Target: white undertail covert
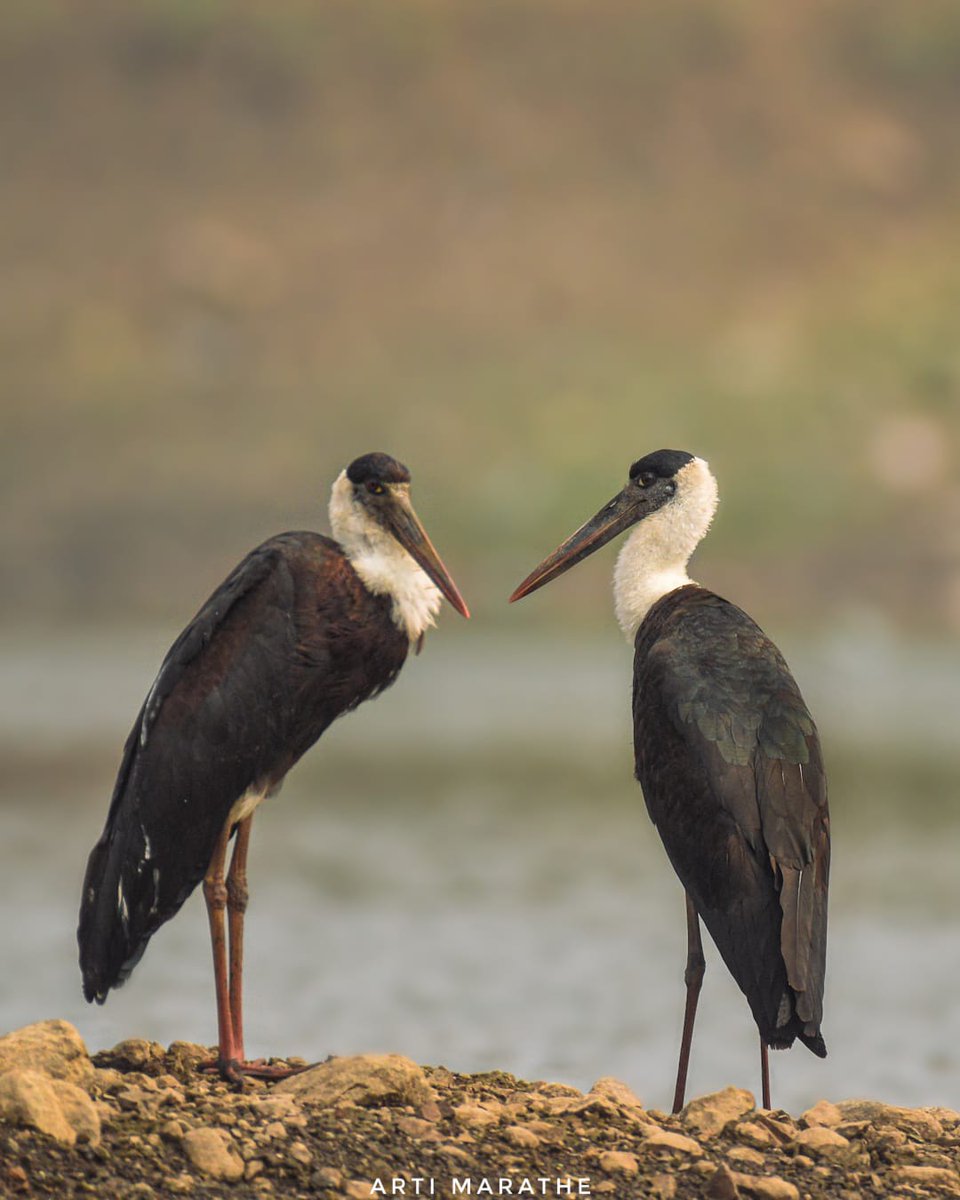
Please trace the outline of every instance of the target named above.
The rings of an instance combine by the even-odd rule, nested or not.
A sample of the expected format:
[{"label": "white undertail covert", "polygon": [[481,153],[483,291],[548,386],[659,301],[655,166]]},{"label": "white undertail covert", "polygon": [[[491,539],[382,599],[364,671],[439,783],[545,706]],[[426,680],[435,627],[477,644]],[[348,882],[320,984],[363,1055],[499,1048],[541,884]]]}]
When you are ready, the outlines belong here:
[{"label": "white undertail covert", "polygon": [[[378,524],[355,498],[354,488],[344,469],[333,484],[329,509],[330,524],[333,535],[368,590],[375,594],[388,596],[392,599],[391,615],[398,627],[415,643],[429,627],[433,626],[442,601],[441,592],[400,543]],[[409,490],[409,484],[392,484],[394,489]]]},{"label": "white undertail covert", "polygon": [[636,525],[618,555],[614,573],[614,598],[617,620],[631,645],[642,621],[653,604],[664,595],[692,582],[687,573],[687,562],[709,527],[718,503],[717,483],[704,459],[695,458],[680,469],[675,476],[677,490],[673,498]]}]

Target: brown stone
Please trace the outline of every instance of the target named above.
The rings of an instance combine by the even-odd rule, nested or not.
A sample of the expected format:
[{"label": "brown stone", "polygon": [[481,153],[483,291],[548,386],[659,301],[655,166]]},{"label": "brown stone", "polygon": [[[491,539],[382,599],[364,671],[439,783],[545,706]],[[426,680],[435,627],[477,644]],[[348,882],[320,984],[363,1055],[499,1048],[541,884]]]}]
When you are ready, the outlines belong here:
[{"label": "brown stone", "polygon": [[657,1173],[650,1180],[650,1194],[653,1200],[674,1200],[677,1190],[677,1182],[674,1176],[663,1173]]},{"label": "brown stone", "polygon": [[705,1195],[711,1200],[738,1200],[740,1193],[730,1169],[726,1165],[722,1164],[716,1168],[707,1185]]},{"label": "brown stone", "polygon": [[95,1078],[95,1070],[80,1034],[72,1024],[62,1020],[46,1020],[23,1027],[0,1038],[0,1073],[10,1070],[27,1070],[41,1072],[53,1078],[63,1079],[82,1087],[91,1087]]},{"label": "brown stone", "polygon": [[733,1162],[759,1168],[764,1165],[765,1160],[764,1156],[760,1151],[748,1146],[735,1145],[726,1151],[726,1157]]},{"label": "brown stone", "polygon": [[291,1095],[306,1103],[330,1106],[347,1103],[363,1106],[380,1106],[384,1104],[409,1104],[415,1107],[436,1103],[436,1097],[421,1067],[408,1058],[397,1054],[382,1055],[362,1055],[332,1059],[281,1082],[273,1090],[273,1095]]},{"label": "brown stone", "polygon": [[868,1100],[851,1100],[840,1102],[837,1106],[845,1121],[867,1121],[875,1125],[885,1125],[907,1130],[923,1140],[935,1140],[943,1135],[943,1125],[933,1110],[905,1108]]},{"label": "brown stone", "polygon": [[453,1114],[460,1123],[472,1127],[483,1127],[499,1123],[502,1106],[485,1102],[481,1104],[462,1103],[453,1109]]},{"label": "brown stone", "polygon": [[832,1158],[843,1157],[850,1147],[850,1142],[840,1134],[825,1126],[814,1126],[800,1131],[795,1135],[794,1142],[803,1151],[818,1157]]},{"label": "brown stone", "polygon": [[960,1195],[960,1174],[953,1169],[930,1166],[905,1165],[891,1168],[890,1175],[893,1180],[907,1185],[920,1186],[935,1192],[940,1195]]},{"label": "brown stone", "polygon": [[589,1094],[601,1096],[623,1107],[643,1109],[643,1104],[639,1097],[623,1082],[613,1077],[602,1077],[595,1082],[591,1088]]},{"label": "brown stone", "polygon": [[711,1138],[717,1135],[732,1121],[755,1109],[756,1105],[753,1095],[744,1089],[729,1087],[721,1091],[701,1097],[690,1102],[682,1111],[681,1118],[684,1124],[695,1131],[703,1138]]},{"label": "brown stone", "polygon": [[647,1148],[670,1151],[697,1157],[702,1156],[704,1152],[701,1146],[693,1139],[684,1135],[654,1127],[649,1133],[644,1135],[643,1146]]},{"label": "brown stone", "polygon": [[599,1160],[599,1168],[607,1174],[619,1174],[630,1176],[638,1174],[639,1170],[639,1165],[636,1155],[623,1151],[608,1150],[601,1154]]},{"label": "brown stone", "polygon": [[39,1070],[6,1070],[0,1077],[0,1120],[16,1125],[31,1127],[49,1135],[62,1144],[72,1146],[76,1143],[77,1134],[64,1112],[58,1093],[51,1078]]},{"label": "brown stone", "polygon": [[826,1100],[821,1100],[802,1114],[801,1119],[808,1126],[824,1126],[834,1128],[843,1121],[843,1115],[836,1105]]},{"label": "brown stone", "polygon": [[186,1133],[180,1142],[187,1158],[196,1169],[211,1178],[235,1181],[242,1178],[246,1166],[231,1137],[223,1128],[202,1127]]},{"label": "brown stone", "polygon": [[505,1139],[513,1145],[519,1148],[537,1148],[540,1144],[540,1138],[531,1129],[518,1125],[506,1126],[503,1132]]},{"label": "brown stone", "polygon": [[733,1177],[737,1187],[741,1194],[755,1200],[800,1200],[800,1192],[794,1184],[777,1176],[757,1176],[733,1172]]},{"label": "brown stone", "polygon": [[85,1091],[66,1080],[55,1079],[51,1082],[65,1118],[74,1131],[78,1142],[98,1146],[101,1140],[101,1120],[97,1106]]}]

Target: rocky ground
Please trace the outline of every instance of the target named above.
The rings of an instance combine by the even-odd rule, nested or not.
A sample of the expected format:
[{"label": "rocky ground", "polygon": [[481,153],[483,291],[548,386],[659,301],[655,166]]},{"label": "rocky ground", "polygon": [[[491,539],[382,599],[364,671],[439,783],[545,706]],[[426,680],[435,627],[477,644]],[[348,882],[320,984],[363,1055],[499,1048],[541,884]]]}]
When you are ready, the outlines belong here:
[{"label": "rocky ground", "polygon": [[0,1196],[156,1200],[183,1196],[249,1198],[413,1196],[577,1196],[786,1200],[960,1196],[960,1113],[942,1109],[904,1109],[864,1100],[818,1104],[799,1117],[757,1109],[750,1093],[734,1089],[695,1099],[676,1118],[650,1109],[617,1079],[602,1079],[586,1094],[564,1084],[521,1081],[502,1071],[468,1076],[418,1065],[397,1055],[332,1059],[278,1084],[249,1081],[241,1094],[197,1069],[211,1051],[182,1042],[163,1047],[134,1038],[90,1059],[76,1030],[65,1022],[48,1020],[0,1038]]}]

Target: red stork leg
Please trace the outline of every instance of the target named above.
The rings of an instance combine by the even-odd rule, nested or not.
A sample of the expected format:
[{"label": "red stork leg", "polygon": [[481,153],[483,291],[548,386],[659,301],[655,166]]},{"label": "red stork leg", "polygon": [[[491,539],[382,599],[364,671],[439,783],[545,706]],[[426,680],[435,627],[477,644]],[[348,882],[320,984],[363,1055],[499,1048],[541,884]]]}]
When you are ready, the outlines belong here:
[{"label": "red stork leg", "polygon": [[243,942],[244,916],[248,901],[246,865],[253,818],[252,814],[237,824],[234,849],[226,882],[226,901],[228,913],[229,948],[229,999],[234,1047],[240,1064],[245,1062],[243,1023]]},{"label": "red stork leg", "polygon": [[699,995],[705,970],[705,960],[703,954],[698,913],[690,895],[686,894],[686,906],[688,953],[684,979],[686,987],[686,999],[683,1028],[672,1112],[677,1113],[683,1108],[694,1025]]},{"label": "red stork leg", "polygon": [[240,1082],[236,1070],[239,1059],[234,1036],[228,986],[226,936],[224,917],[227,901],[227,889],[224,879],[224,866],[231,829],[228,822],[219,836],[203,884],[203,891],[208,913],[213,959],[217,1009],[218,1039],[217,1068],[225,1079],[236,1085]]}]

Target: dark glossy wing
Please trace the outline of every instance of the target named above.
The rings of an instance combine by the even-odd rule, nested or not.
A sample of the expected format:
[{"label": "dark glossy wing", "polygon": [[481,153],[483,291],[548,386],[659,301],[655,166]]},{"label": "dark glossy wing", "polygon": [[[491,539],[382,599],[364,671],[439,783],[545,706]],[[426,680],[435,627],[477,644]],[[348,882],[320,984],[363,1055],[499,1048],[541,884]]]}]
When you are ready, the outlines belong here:
[{"label": "dark glossy wing", "polygon": [[[735,606],[705,590],[690,586],[666,597],[654,607],[638,633],[634,701],[638,773],[653,818],[676,867],[727,962],[776,1045],[778,1029],[800,1035],[818,1054],[823,1048],[819,1033],[825,963],[829,837],[825,776],[816,727],[782,655],[752,619]],[[796,1020],[783,1004],[785,982]]]},{"label": "dark glossy wing", "polygon": [[170,649],[128,738],[104,832],[90,855],[83,889],[78,936],[85,995],[100,1000],[129,975],[154,931],[175,913],[204,875],[218,837],[235,802],[248,793],[264,796],[278,787],[288,769],[336,717],[393,680],[406,654],[406,642],[388,619],[383,602],[367,593],[335,543],[316,534],[301,533],[276,536],[249,554],[214,593]]}]

